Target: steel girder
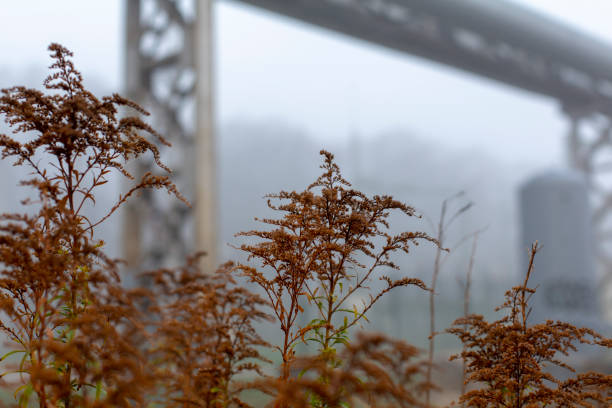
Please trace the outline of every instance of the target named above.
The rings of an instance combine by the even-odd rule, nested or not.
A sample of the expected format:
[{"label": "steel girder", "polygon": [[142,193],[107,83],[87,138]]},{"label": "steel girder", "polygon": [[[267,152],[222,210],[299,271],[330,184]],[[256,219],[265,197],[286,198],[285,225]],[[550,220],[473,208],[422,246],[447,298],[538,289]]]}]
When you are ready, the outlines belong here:
[{"label": "steel girder", "polygon": [[598,288],[603,297],[610,296],[606,292],[612,285],[612,126],[612,121],[610,117],[586,110],[566,108],[565,112],[569,120],[568,145],[568,161],[571,167],[582,172],[585,176],[590,193],[593,212],[593,219],[595,250],[603,276]]},{"label": "steel girder", "polygon": [[[151,113],[150,124],[172,144],[171,148],[160,146],[162,161],[174,171],[171,177],[180,191],[192,204],[191,208],[173,197],[156,191],[146,191],[129,201],[124,214],[124,255],[129,267],[145,269],[174,266],[184,263],[187,255],[203,249],[210,255],[202,262],[206,268],[214,268],[216,251],[216,209],[215,162],[212,119],[211,36],[211,2],[207,0],[174,1],[170,0],[126,0],[126,36],[125,91],[128,97],[140,104]],[[138,162],[129,169],[138,177],[149,171],[156,172],[156,167],[150,158]]]},{"label": "steel girder", "polygon": [[[595,157],[610,147],[609,127],[605,124],[597,137],[588,137],[578,130],[578,122],[597,117],[605,122],[612,113],[612,48],[606,44],[505,0],[237,0],[243,3],[262,8],[401,52],[412,54],[509,85],[556,99],[568,115],[572,128],[569,138],[570,163],[588,175],[596,202],[595,219],[601,237],[605,237],[603,221],[612,210],[612,197],[606,192],[612,189],[595,183],[600,166],[594,164]],[[214,147],[212,135],[211,44],[210,0],[199,1],[143,0],[127,0],[127,65],[126,74],[128,95],[152,111],[156,127],[174,143],[175,156],[163,155],[175,172],[175,177],[180,189],[200,206],[201,214],[194,227],[193,212],[176,202],[170,203],[154,194],[146,193],[128,208],[126,220],[126,256],[131,263],[142,265],[145,258],[154,266],[176,262],[193,249],[208,246],[194,243],[214,242],[216,228],[214,215],[216,204],[209,199],[216,197],[214,181]],[[197,99],[205,104],[196,124],[193,114]],[[612,275],[612,257],[609,262],[603,241],[600,253]],[[141,174],[150,168],[151,163],[141,162],[137,171]],[[178,45],[167,47],[168,38],[179,38]],[[208,244],[209,252],[215,254],[214,245]],[[180,112],[191,109],[186,119]],[[214,256],[209,259],[214,266]]]},{"label": "steel girder", "polygon": [[[598,257],[605,274],[601,288],[612,285],[612,185],[610,178],[612,167],[612,47],[558,22],[505,0],[241,0],[236,1],[258,7],[398,51],[418,56],[514,87],[553,98],[557,101],[571,122],[568,138],[568,164],[586,174],[592,196]],[[591,125],[591,132],[586,131],[580,124]]]},{"label": "steel girder", "polygon": [[253,0],[237,0],[244,3],[259,7],[399,51],[415,55],[519,88],[555,98],[564,105],[589,106],[591,110],[612,114],[612,47],[564,25],[505,0]]}]

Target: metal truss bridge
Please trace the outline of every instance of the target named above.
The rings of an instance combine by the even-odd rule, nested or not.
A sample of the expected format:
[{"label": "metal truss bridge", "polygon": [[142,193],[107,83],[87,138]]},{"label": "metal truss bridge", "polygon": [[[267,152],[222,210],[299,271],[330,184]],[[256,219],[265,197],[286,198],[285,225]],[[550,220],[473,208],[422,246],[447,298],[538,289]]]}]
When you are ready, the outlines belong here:
[{"label": "metal truss bridge", "polygon": [[[569,165],[584,172],[588,178],[596,206],[594,215],[600,243],[599,254],[612,282],[612,251],[605,246],[612,240],[609,216],[612,211],[612,188],[602,181],[612,168],[611,130],[612,104],[612,47],[556,21],[505,0],[238,0],[243,3],[287,16],[403,53],[410,54],[556,100],[568,120],[567,149]],[[144,194],[129,205],[125,225],[126,259],[133,265],[146,266],[145,258],[157,266],[173,264],[195,249],[205,249],[210,255],[204,262],[206,268],[216,266],[216,197],[212,82],[212,0],[126,0],[126,94],[153,112],[154,124],[173,144],[172,152],[165,152],[165,161],[176,171],[175,178],[180,189],[188,194],[194,205],[193,210],[165,201],[154,194]],[[153,166],[143,160],[135,170],[140,174]]]}]

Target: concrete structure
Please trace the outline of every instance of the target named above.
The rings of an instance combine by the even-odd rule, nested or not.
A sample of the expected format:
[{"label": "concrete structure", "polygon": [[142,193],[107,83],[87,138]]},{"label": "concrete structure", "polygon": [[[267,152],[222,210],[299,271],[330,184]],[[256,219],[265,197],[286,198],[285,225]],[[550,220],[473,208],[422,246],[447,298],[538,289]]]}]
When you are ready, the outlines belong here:
[{"label": "concrete structure", "polygon": [[576,171],[564,170],[549,170],[530,179],[520,188],[520,205],[522,232],[521,246],[524,251],[522,277],[528,265],[529,255],[528,250],[536,239],[542,248],[536,256],[533,270],[528,286],[538,290],[529,303],[534,308],[529,323],[540,323],[548,319],[572,322],[577,325],[595,328],[602,321],[597,293],[597,283],[595,271],[595,249],[593,243],[592,219],[586,180],[584,176]]}]

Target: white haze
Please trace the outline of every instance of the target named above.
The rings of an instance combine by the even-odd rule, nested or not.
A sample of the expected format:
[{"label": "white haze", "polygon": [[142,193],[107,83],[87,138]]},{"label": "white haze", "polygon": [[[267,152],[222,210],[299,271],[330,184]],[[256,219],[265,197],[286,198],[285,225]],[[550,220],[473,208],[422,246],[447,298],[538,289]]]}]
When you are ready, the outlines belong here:
[{"label": "white haze", "polygon": [[[392,194],[436,220],[441,200],[463,189],[476,206],[452,230],[449,240],[456,240],[466,233],[488,225],[479,248],[475,276],[481,286],[482,299],[477,300],[484,310],[499,303],[505,283],[517,278],[519,253],[516,190],[521,181],[541,168],[563,165],[567,124],[553,101],[438,65],[384,49],[228,1],[219,1],[215,7],[215,28],[216,114],[219,146],[220,242],[224,259],[239,256],[225,244],[235,241],[233,233],[257,227],[252,217],[268,215],[262,195],[285,189],[304,189],[319,173],[319,149],[324,148],[334,152],[347,177],[368,194]],[[0,88],[21,84],[39,87],[49,64],[46,48],[50,42],[60,42],[75,52],[75,64],[84,74],[85,84],[99,95],[120,91],[124,25],[121,1],[87,2],[74,0],[5,2],[0,10]],[[611,2],[603,1],[520,0],[607,40],[612,40]],[[18,174],[5,163],[0,163],[0,211],[15,210],[21,193],[13,194]],[[445,293],[459,295],[455,278],[464,275],[469,244],[450,259],[444,271]],[[420,247],[401,264],[406,273],[428,276],[432,260],[431,252]],[[118,237],[121,224],[116,219],[102,231],[111,251],[119,255]],[[118,193],[118,189],[106,189],[102,202],[110,203]],[[454,315],[448,312],[438,326],[444,328]],[[426,229],[426,223],[408,225]]]}]

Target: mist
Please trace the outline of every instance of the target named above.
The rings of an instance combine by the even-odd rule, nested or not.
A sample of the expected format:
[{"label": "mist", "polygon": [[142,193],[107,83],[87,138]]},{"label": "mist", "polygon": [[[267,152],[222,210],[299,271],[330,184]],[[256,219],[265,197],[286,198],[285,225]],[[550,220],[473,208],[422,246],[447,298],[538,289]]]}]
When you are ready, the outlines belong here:
[{"label": "mist", "polygon": [[[334,153],[343,176],[358,190],[369,196],[386,194],[416,209],[417,217],[391,216],[389,232],[420,231],[436,236],[443,201],[448,200],[450,215],[468,206],[445,231],[445,252],[436,290],[436,327],[442,331],[463,314],[464,288],[468,267],[473,260],[470,311],[494,320],[502,314],[493,310],[503,302],[505,291],[523,282],[528,247],[522,236],[520,191],[527,181],[542,172],[568,170],[570,123],[558,101],[471,74],[228,0],[214,5],[214,142],[216,154],[218,264],[227,260],[247,262],[245,254],[236,248],[249,240],[235,235],[239,232],[267,228],[258,220],[283,216],[269,208],[266,195],[286,191],[304,191],[321,173],[321,149]],[[99,97],[123,91],[123,32],[125,25],[121,1],[109,1],[107,7],[63,0],[53,7],[39,0],[40,11],[28,17],[41,28],[13,41],[9,31],[29,16],[19,5],[6,6],[5,27],[0,24],[0,42],[12,57],[0,59],[0,89],[16,85],[40,88],[49,64],[46,47],[51,42],[60,42],[75,52],[75,66],[83,72],[85,86]],[[364,329],[381,331],[425,349],[429,341],[428,293],[411,287],[394,290],[374,307]],[[610,4],[594,1],[577,9],[575,2],[541,1],[515,1],[521,4],[533,3],[540,11],[585,30],[601,39],[612,42],[612,30],[602,18]],[[395,277],[417,277],[430,285],[437,247],[426,242],[392,258],[400,269],[383,271]],[[18,183],[29,173],[3,159],[0,163],[0,213],[18,212],[29,191]],[[121,210],[98,228],[96,239],[103,239],[106,252],[113,258],[124,257]],[[115,176],[99,192],[85,214],[91,219],[100,219],[126,189],[126,185]],[[599,287],[597,302],[602,315],[601,334],[612,334],[612,287],[606,291]],[[437,350],[458,351],[462,344],[451,335],[436,337]],[[73,32],[62,25],[61,11],[79,3],[72,16],[81,20]],[[604,278],[601,266],[594,271],[596,279]],[[1,121],[0,135],[12,131]],[[382,282],[372,281],[371,288],[382,288]],[[474,243],[477,249],[472,260],[471,253]]]}]

